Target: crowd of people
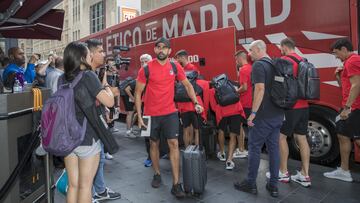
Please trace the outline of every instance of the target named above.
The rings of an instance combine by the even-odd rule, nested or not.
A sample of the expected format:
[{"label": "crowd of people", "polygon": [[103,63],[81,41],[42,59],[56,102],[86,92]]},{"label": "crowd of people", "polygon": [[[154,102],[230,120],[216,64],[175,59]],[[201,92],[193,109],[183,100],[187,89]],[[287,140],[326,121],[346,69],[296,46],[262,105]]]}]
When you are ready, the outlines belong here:
[{"label": "crowd of people", "polygon": [[[216,129],[218,142],[217,158],[225,163],[225,169],[230,170],[235,168],[234,158],[248,158],[248,172],[245,179],[234,183],[234,188],[240,191],[254,194],[258,192],[256,182],[262,149],[265,144],[269,157],[269,170],[266,174],[268,181],[265,187],[274,198],[279,195],[278,182],[287,183],[293,181],[304,187],[310,187],[312,183],[309,170],[310,150],[307,140],[309,113],[309,102],[300,98],[291,109],[284,109],[274,104],[270,97],[273,77],[272,59],[268,56],[265,42],[257,39],[251,43],[249,51],[239,50],[234,55],[237,66],[238,81],[234,81],[235,90],[240,96],[239,101],[228,105],[220,105],[216,97],[216,89],[210,82],[202,78],[199,68],[188,61],[188,51],[178,50],[174,55],[174,60],[170,59],[172,51],[170,40],[160,37],[154,44],[154,60],[148,52],[140,57],[141,66],[135,79],[129,79],[129,84],[124,87],[123,103],[127,112],[126,125],[126,137],[135,138],[137,134],[132,126],[136,120],[140,129],[150,128],[150,137],[145,137],[146,150],[148,155],[144,163],[146,167],[153,166],[154,174],[150,185],[154,188],[161,188],[162,182],[159,160],[162,155],[162,140],[169,147],[167,152],[172,168],[172,185],[171,194],[178,198],[186,197],[180,179],[180,142],[184,142],[184,147],[200,144],[201,129],[204,123],[209,123],[210,114],[215,114],[214,124]],[[33,54],[25,68],[25,59],[23,50],[16,48],[9,49],[8,58],[2,57],[1,65],[5,68],[2,74],[2,81],[7,88],[13,85],[15,80],[30,83],[37,81],[38,85],[50,88],[52,93],[56,92],[59,78],[63,77],[69,83],[82,71],[83,77],[75,88],[75,100],[78,105],[99,110],[99,115],[103,115],[111,128],[114,121],[108,116],[111,108],[119,101],[114,99],[120,95],[120,90],[111,83],[117,84],[116,77],[107,77],[117,72],[113,65],[114,59],[110,58],[106,60],[107,69],[100,74],[100,69],[105,63],[105,56],[102,43],[94,38],[85,42],[72,42],[65,48],[63,57],[50,54],[46,62],[39,62],[41,55]],[[343,66],[336,69],[335,75],[342,90],[342,108],[340,112],[340,118],[336,120],[336,127],[340,148],[341,166],[334,171],[325,173],[325,177],[351,182],[352,178],[349,168],[349,160],[352,139],[360,147],[360,130],[356,127],[360,119],[360,57],[353,52],[352,43],[347,39],[338,39],[331,48],[332,53],[343,62]],[[67,194],[67,202],[87,202],[121,198],[120,194],[109,189],[104,182],[104,164],[105,156],[104,147],[101,140],[90,124],[87,129],[83,143],[64,159],[69,179],[69,188]],[[282,58],[292,63],[294,76],[298,74],[299,62],[304,59],[297,54],[294,40],[285,37],[280,44]],[[287,140],[288,136],[294,136],[299,146],[302,164],[297,172],[291,175],[287,168],[289,152]],[[176,83],[183,85],[189,98],[187,102],[174,102]],[[82,122],[84,116],[80,108],[76,107],[77,119]],[[151,117],[151,125],[147,125],[143,118],[144,114]],[[231,137],[226,151],[225,137],[226,133]],[[189,78],[196,77],[195,83]]]}]

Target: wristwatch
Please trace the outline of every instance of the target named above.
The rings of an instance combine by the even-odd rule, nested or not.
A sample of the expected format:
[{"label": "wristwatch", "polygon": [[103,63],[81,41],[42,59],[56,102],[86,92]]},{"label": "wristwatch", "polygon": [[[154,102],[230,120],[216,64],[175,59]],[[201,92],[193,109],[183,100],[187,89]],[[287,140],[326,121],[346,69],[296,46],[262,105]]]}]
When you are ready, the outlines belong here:
[{"label": "wristwatch", "polygon": [[343,110],[350,110],[352,108],[346,105],[344,105]]}]

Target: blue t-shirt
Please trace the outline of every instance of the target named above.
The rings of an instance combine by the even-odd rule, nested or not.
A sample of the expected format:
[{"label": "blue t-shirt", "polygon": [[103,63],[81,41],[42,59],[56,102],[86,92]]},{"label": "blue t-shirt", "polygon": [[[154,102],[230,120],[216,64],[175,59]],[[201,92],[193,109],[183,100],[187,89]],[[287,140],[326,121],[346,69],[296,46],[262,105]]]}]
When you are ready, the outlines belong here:
[{"label": "blue t-shirt", "polygon": [[271,88],[271,83],[273,75],[272,66],[268,63],[261,60],[265,60],[263,58],[253,63],[252,67],[252,71],[251,75],[253,87],[253,98],[255,95],[254,96],[255,84],[258,83],[264,83],[265,85],[265,90],[263,99],[261,104],[257,112],[255,120],[256,119],[263,119],[274,118],[278,117],[283,119],[284,117],[284,111],[280,108],[275,105],[271,100],[270,94]]},{"label": "blue t-shirt", "polygon": [[13,64],[9,64],[5,69],[3,73],[3,79],[4,83],[7,83],[7,79],[9,75],[15,73],[18,75],[22,76],[27,83],[31,84],[33,81],[35,77],[35,68],[34,70],[35,65],[30,63],[27,66],[26,70],[23,69],[25,68],[19,67],[15,64],[11,63]]}]

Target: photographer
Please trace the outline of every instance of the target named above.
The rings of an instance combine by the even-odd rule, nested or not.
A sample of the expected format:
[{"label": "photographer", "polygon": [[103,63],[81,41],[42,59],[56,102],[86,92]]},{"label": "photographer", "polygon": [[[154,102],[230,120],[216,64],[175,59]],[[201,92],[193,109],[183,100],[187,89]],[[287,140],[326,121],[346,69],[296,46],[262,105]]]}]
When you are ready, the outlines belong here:
[{"label": "photographer", "polygon": [[36,55],[39,60],[36,61],[35,68],[36,75],[35,77],[35,81],[37,81],[37,85],[41,87],[48,87],[47,84],[47,71],[49,66],[51,62],[50,60],[40,60],[41,58],[41,54],[33,54]]},{"label": "photographer", "polygon": [[[119,83],[118,71],[115,65],[115,63],[114,59],[115,58],[109,57],[106,59],[106,63],[105,68],[106,72],[107,80],[112,89],[117,90],[116,86],[117,87]],[[118,129],[114,127],[114,121],[118,116],[113,115],[116,114],[116,109],[118,106],[119,97],[118,95],[114,93],[114,99],[115,105],[113,108],[109,108],[107,114],[108,121],[108,125],[111,131],[113,132],[117,132],[119,131]],[[111,157],[110,156],[106,157],[111,159]]]}]

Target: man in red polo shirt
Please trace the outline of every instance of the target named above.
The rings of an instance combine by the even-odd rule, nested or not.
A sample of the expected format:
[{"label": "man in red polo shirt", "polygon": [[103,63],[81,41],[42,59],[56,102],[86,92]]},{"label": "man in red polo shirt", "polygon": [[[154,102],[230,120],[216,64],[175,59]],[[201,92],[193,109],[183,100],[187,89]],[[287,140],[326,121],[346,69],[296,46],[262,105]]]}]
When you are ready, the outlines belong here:
[{"label": "man in red polo shirt", "polygon": [[[291,176],[291,180],[296,182],[305,187],[309,187],[311,184],[311,180],[309,176],[310,149],[307,140],[307,134],[309,115],[309,106],[307,101],[299,99],[296,103],[292,109],[285,111],[285,119],[280,130],[280,138],[279,142],[280,154],[280,160],[279,181],[285,183],[290,183],[290,175],[287,166],[287,162],[289,154],[289,150],[287,141],[287,137],[294,135],[294,139],[296,139],[299,146],[302,164],[301,169],[296,175]],[[280,43],[280,48],[283,56],[282,58],[289,61],[293,63],[293,72],[295,76],[298,74],[298,64],[296,61],[301,61],[302,59],[299,55],[295,53],[295,42],[289,38],[284,38]],[[267,171],[266,175],[269,179],[271,174]]]},{"label": "man in red polo shirt", "polygon": [[352,148],[351,143],[351,139],[355,141],[358,146],[360,146],[360,130],[359,126],[360,122],[360,56],[354,53],[352,44],[349,39],[344,38],[336,41],[331,48],[334,55],[343,62],[344,68],[336,69],[336,76],[342,81],[338,81],[342,89],[342,109],[340,114],[340,118],[336,123],[337,134],[339,142],[341,159],[341,166],[331,172],[324,173],[324,176],[330,178],[349,182],[353,181],[349,168],[349,158]]},{"label": "man in red polo shirt", "polygon": [[[236,137],[240,135],[240,127],[245,120],[245,115],[240,101],[234,104],[229,105],[225,106],[221,106],[216,102],[215,95],[215,90],[213,87],[209,92],[209,98],[211,107],[215,113],[216,117],[216,122],[219,130],[218,133],[219,151],[217,154],[217,158],[221,161],[225,161],[225,169],[231,170],[235,167],[235,163],[233,161],[233,156],[235,148],[236,142]],[[229,128],[230,134],[230,138],[227,158],[225,152],[225,133]]]},{"label": "man in red polo shirt", "polygon": [[188,52],[185,50],[180,50],[175,54],[175,58],[180,64],[184,69],[184,71],[197,71],[200,76],[200,72],[198,68],[199,67],[197,67],[193,64],[188,61]]},{"label": "man in red polo shirt", "polygon": [[[201,123],[198,122],[198,119],[197,114],[195,110],[193,102],[177,102],[177,107],[180,114],[181,122],[182,120],[183,131],[183,135],[184,143],[185,147],[192,144],[194,139],[194,141],[195,145],[199,145],[199,130]],[[201,115],[202,119],[206,121],[207,119],[207,111],[209,108],[209,82],[204,80],[198,79],[197,78],[196,83],[202,89],[202,93],[201,95],[197,95],[197,99],[200,104],[200,105],[204,107],[204,110]]]},{"label": "man in red polo shirt", "polygon": [[183,198],[185,194],[179,181],[179,149],[178,145],[179,123],[178,113],[174,101],[174,85],[176,80],[181,81],[185,87],[189,96],[193,101],[195,110],[200,114],[203,110],[202,106],[198,103],[193,87],[187,79],[183,70],[180,65],[176,62],[176,73],[168,57],[171,53],[170,42],[168,39],[161,37],[155,43],[154,51],[156,55],[156,59],[149,61],[147,65],[148,75],[144,72],[144,67],[140,68],[138,75],[135,91],[135,103],[138,114],[138,121],[139,127],[143,127],[147,128],[142,118],[141,102],[141,97],[146,85],[146,90],[143,98],[144,102],[144,116],[151,116],[150,137],[150,154],[153,164],[153,168],[155,172],[151,185],[155,188],[161,187],[161,180],[159,162],[159,144],[160,136],[166,137],[170,151],[170,159],[172,168],[173,180],[173,186],[171,190],[171,193],[178,198]]},{"label": "man in red polo shirt", "polygon": [[[246,118],[250,117],[252,105],[252,94],[251,73],[252,67],[248,62],[247,58],[248,58],[247,52],[243,50],[239,50],[241,51],[236,52],[235,57],[236,63],[239,68],[238,73],[239,71],[239,79],[240,89],[239,87],[238,91],[240,94],[240,101],[244,110]],[[234,154],[234,158],[244,158],[248,156],[248,152],[245,148],[245,136],[244,125],[241,125],[241,129],[240,134],[237,138],[238,143],[238,147],[235,151]]]}]

